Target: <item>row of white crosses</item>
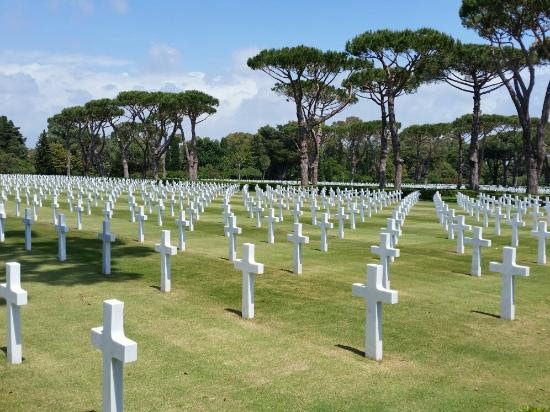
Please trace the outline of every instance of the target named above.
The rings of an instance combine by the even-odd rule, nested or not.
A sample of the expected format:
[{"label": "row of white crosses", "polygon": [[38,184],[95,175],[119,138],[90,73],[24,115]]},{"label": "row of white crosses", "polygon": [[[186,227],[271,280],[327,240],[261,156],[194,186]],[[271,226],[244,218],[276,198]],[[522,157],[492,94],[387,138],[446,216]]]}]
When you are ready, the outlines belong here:
[{"label": "row of white crosses", "polygon": [[[459,192],[457,195],[457,203],[464,209],[466,213],[470,213],[475,208],[477,204],[484,205],[483,208],[489,210],[494,219],[495,227],[495,235],[501,236],[501,221],[503,220],[511,226],[512,230],[512,235],[511,246],[515,247],[519,247],[519,229],[527,224],[522,218],[527,215],[531,216],[532,222],[530,234],[536,238],[538,243],[537,252],[537,263],[542,264],[546,264],[546,239],[550,238],[550,232],[548,232],[548,225],[550,221],[550,200],[546,197],[544,209],[546,214],[546,220],[540,220],[544,215],[540,210],[540,198],[528,196],[527,198],[521,199],[516,195],[514,199],[509,195],[505,195],[498,199],[482,194],[481,193],[477,201]],[[512,213],[513,209],[517,213]],[[505,210],[504,214],[501,210]]]},{"label": "row of white crosses", "polygon": [[[104,301],[104,323],[102,327],[92,329],[92,344],[103,352],[103,411],[123,411],[123,364],[137,360],[137,344],[124,336],[123,325],[123,303],[113,299]],[[22,363],[21,327],[19,307],[27,303],[27,294],[20,286],[20,268],[18,263],[10,262],[6,264],[6,273],[7,283],[0,285],[0,297],[6,300],[7,304],[8,329],[7,338],[8,363]],[[170,265],[169,256],[175,254],[175,247],[170,245],[170,231],[162,231],[161,243],[156,246],[156,250],[161,253],[161,290],[170,291]],[[116,239],[110,230],[110,220],[112,216],[108,202],[104,212],[103,231],[98,236],[103,244],[103,273],[110,274],[110,245]],[[66,260],[66,234],[69,230],[65,222],[65,215],[56,213],[55,226],[58,236],[58,257],[60,261]],[[31,209],[27,207],[23,221],[25,225],[25,248],[31,251],[31,228],[36,219]],[[185,248],[185,238],[181,230],[186,224],[184,212],[180,212],[179,218],[175,222],[180,226],[180,250]],[[2,216],[2,230],[5,219],[5,212]]]},{"label": "row of white crosses", "polygon": [[[398,302],[398,292],[394,290],[390,289],[389,272],[389,264],[391,259],[399,256],[399,249],[396,249],[391,246],[391,233],[381,233],[381,242],[379,246],[372,246],[370,251],[379,255],[381,264],[367,264],[367,284],[354,283],[352,286],[352,292],[353,296],[361,297],[366,300],[365,333],[365,356],[378,361],[382,359],[383,355],[382,344],[382,303],[395,304]],[[408,213],[412,207],[418,200],[419,196],[419,192],[414,192],[409,195],[396,207],[397,214],[392,215],[399,219],[400,228],[404,222],[404,218]]]},{"label": "row of white crosses", "polygon": [[[267,242],[271,244],[275,242],[275,223],[280,223],[284,219],[283,208],[290,209],[290,203],[295,201],[291,213],[294,223],[294,230],[292,234],[287,235],[287,240],[293,242],[293,272],[297,274],[302,273],[302,255],[303,245],[309,243],[309,237],[303,235],[300,219],[303,214],[301,206],[304,200],[309,199],[313,226],[318,226],[321,232],[320,251],[328,252],[328,230],[334,228],[330,220],[330,207],[336,205],[337,209],[336,217],[338,221],[338,237],[343,240],[345,221],[349,219],[351,230],[356,228],[356,213],[360,214],[361,222],[365,221],[365,210],[368,209],[368,216],[370,217],[373,209],[377,212],[382,210],[382,208],[399,200],[402,192],[393,192],[387,193],[382,191],[370,193],[362,191],[358,193],[353,191],[335,192],[331,189],[330,194],[326,195],[325,190],[320,193],[312,189],[283,188],[279,186],[274,189],[268,186],[265,191],[258,187],[255,188],[256,200],[248,193],[248,185],[245,185],[242,190],[245,209],[249,212],[251,218],[256,217],[256,227],[261,227],[261,214],[265,209],[263,205],[268,204],[266,220],[267,224]],[[229,240],[229,260],[233,261],[236,257],[235,236],[241,232],[234,221],[230,220],[230,216],[235,216],[231,212],[231,207],[225,198],[222,214],[224,218],[224,231]],[[392,236],[392,240],[396,238],[395,233],[399,231],[388,222],[388,230]],[[318,220],[317,198],[323,205],[325,209]],[[279,206],[279,215],[277,216],[273,205]],[[344,204],[348,205],[349,214],[346,214]],[[358,201],[360,206],[356,207]]]},{"label": "row of white crosses", "polygon": [[[461,215],[450,219],[455,213],[450,213],[450,209],[441,198],[440,194],[437,191],[434,197],[434,202],[436,206],[436,212],[443,223],[454,229],[457,233],[457,253],[464,254],[464,243],[472,245],[472,252],[471,275],[477,277],[481,276],[481,247],[491,247],[491,240],[483,238],[482,234],[483,228],[478,226],[471,227],[470,225],[465,224],[465,217]],[[529,268],[525,266],[520,266],[516,264],[516,247],[503,247],[503,260],[501,263],[495,262],[490,262],[489,269],[493,272],[501,273],[502,278],[500,315],[502,319],[513,320],[515,317],[515,306],[514,297],[515,293],[514,276],[529,276]],[[467,237],[463,236],[466,230],[472,230],[472,237]],[[544,231],[546,231],[546,222],[542,222],[544,225]],[[456,197],[459,198],[460,194]]]}]

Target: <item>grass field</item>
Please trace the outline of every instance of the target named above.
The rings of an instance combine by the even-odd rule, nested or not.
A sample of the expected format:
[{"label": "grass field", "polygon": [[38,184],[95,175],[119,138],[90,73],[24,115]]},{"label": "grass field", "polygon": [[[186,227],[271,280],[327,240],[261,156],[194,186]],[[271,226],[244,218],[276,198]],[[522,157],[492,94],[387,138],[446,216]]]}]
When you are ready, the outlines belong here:
[{"label": "grass field", "polygon": [[[276,228],[276,245],[266,244],[267,228],[257,229],[244,212],[240,195],[231,200],[243,233],[237,242],[251,242],[256,244],[256,260],[265,264],[265,274],[256,278],[256,319],[244,320],[239,316],[241,297],[241,275],[227,259],[227,240],[223,235],[220,200],[211,204],[196,224],[194,232],[187,232],[187,251],[172,257],[172,293],[159,292],[160,257],[152,248],[161,238],[154,213],[146,224],[144,245],[136,242],[137,226],[130,223],[124,197],[117,203],[111,229],[118,239],[113,245],[112,276],[101,276],[101,242],[96,238],[101,226],[101,206],[89,217],[84,215],[84,230],[77,232],[75,215],[66,210],[69,227],[66,263],[57,262],[57,243],[48,200],[33,228],[33,252],[24,252],[22,219],[14,217],[13,202],[9,202],[5,244],[0,244],[0,278],[3,282],[5,261],[21,262],[22,285],[29,293],[29,304],[22,308],[24,362],[10,367],[0,355],[0,411],[97,411],[101,409],[101,355],[90,343],[90,328],[102,325],[102,300],[116,298],[125,302],[125,335],[138,343],[138,361],[125,366],[125,406],[128,411],[174,411],[186,409],[271,410],[519,410],[528,406],[550,406],[550,268],[536,264],[536,241],[522,228],[517,263],[531,267],[531,277],[516,280],[516,321],[499,320],[500,275],[488,272],[489,260],[501,260],[503,246],[510,244],[510,229],[506,226],[501,237],[492,236],[492,229],[485,229],[485,237],[493,240],[493,246],[483,250],[482,278],[469,277],[470,249],[463,256],[455,254],[455,241],[449,241],[437,221],[432,202],[420,202],[411,210],[398,245],[402,254],[391,267],[391,287],[399,292],[399,304],[383,306],[384,360],[379,363],[363,358],[365,301],[351,296],[352,282],[365,282],[365,264],[377,262],[369,247],[376,242],[391,208],[346,232],[345,240],[336,239],[336,229],[330,232],[328,253],[319,252],[319,230],[311,225],[308,211],[301,220],[311,243],[304,248],[303,276],[292,275],[292,244],[285,240],[293,222],[289,213]],[[0,343],[5,339],[5,303],[0,302]],[[172,229],[172,242],[176,243],[176,225],[166,212],[164,229]]]}]

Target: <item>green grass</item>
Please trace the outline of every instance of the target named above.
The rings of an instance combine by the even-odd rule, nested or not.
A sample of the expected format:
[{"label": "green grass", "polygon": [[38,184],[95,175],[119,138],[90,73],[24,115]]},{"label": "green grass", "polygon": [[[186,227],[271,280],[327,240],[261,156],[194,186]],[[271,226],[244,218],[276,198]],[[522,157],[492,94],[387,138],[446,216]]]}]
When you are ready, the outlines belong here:
[{"label": "green grass", "polygon": [[[119,200],[111,226],[118,239],[113,246],[113,274],[108,278],[101,275],[101,245],[96,236],[101,227],[101,206],[90,217],[84,216],[84,231],[77,232],[75,214],[68,214],[68,260],[62,264],[56,260],[57,246],[48,200],[33,228],[33,251],[28,253],[23,250],[23,225],[9,204],[5,244],[0,244],[0,279],[4,279],[4,262],[19,261],[22,268],[22,285],[29,293],[29,304],[22,308],[24,363],[12,367],[0,356],[0,411],[88,411],[101,409],[101,354],[90,345],[90,328],[101,325],[103,299],[116,298],[125,302],[125,334],[138,343],[138,361],[125,366],[125,406],[128,411],[175,411],[184,409],[273,410],[514,410],[550,406],[550,269],[535,263],[535,240],[522,228],[517,263],[531,266],[531,277],[516,281],[516,321],[499,320],[500,276],[488,271],[489,260],[501,260],[502,246],[509,244],[511,230],[506,226],[501,237],[492,236],[492,229],[485,229],[485,237],[493,239],[493,247],[484,250],[482,278],[469,277],[470,249],[462,256],[455,254],[455,241],[449,241],[438,223],[432,202],[420,202],[410,212],[399,245],[401,256],[391,267],[392,288],[399,291],[399,304],[383,306],[384,360],[379,363],[363,358],[365,301],[351,296],[351,283],[365,281],[365,264],[377,261],[369,250],[389,214],[390,208],[352,230],[346,229],[346,240],[336,239],[336,229],[330,232],[328,253],[319,252],[319,230],[311,226],[308,211],[302,219],[311,243],[304,248],[304,274],[292,275],[292,245],[285,240],[293,219],[288,215],[276,228],[276,245],[266,244],[266,228],[257,229],[243,210],[241,196],[235,196],[232,203],[243,232],[238,242],[256,243],[256,260],[265,264],[265,274],[256,278],[256,319],[240,319],[241,275],[227,259],[227,240],[223,235],[220,201],[211,204],[187,237],[187,251],[172,258],[172,293],[159,293],[160,258],[152,247],[160,238],[154,213],[146,224],[146,244],[136,243],[137,227],[129,222],[124,199]],[[163,227],[172,230],[172,241],[176,243],[176,226],[166,212]],[[5,337],[5,315],[0,313],[0,340]]]}]

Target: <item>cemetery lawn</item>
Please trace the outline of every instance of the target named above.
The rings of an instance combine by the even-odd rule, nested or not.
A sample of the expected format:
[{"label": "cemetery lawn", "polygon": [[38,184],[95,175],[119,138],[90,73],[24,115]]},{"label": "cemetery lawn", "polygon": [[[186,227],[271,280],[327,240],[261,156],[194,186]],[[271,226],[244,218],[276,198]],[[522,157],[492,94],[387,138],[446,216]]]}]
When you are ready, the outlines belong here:
[{"label": "cemetery lawn", "polygon": [[[28,291],[29,303],[22,308],[23,364],[10,367],[0,351],[0,411],[101,411],[102,354],[91,346],[90,328],[102,325],[102,300],[114,298],[124,301],[125,335],[138,343],[138,362],[125,365],[125,406],[127,411],[232,410],[483,410],[519,410],[529,406],[550,407],[550,266],[536,265],[536,240],[529,235],[530,221],[521,231],[518,264],[531,266],[531,277],[516,279],[516,321],[499,320],[500,275],[488,271],[489,261],[501,261],[503,247],[511,241],[510,227],[503,225],[503,237],[494,237],[492,228],[484,229],[484,237],[493,240],[493,247],[483,249],[482,278],[469,277],[471,250],[467,245],[465,255],[455,254],[455,241],[449,240],[437,221],[433,202],[419,202],[409,214],[398,246],[402,254],[391,267],[391,287],[399,292],[399,304],[383,306],[384,359],[380,363],[363,358],[365,301],[351,296],[352,282],[365,282],[366,263],[378,263],[369,248],[379,240],[379,231],[392,207],[350,230],[346,222],[345,240],[336,239],[336,228],[329,232],[329,253],[319,252],[320,230],[310,225],[310,214],[304,204],[304,234],[310,236],[310,244],[304,247],[303,276],[292,275],[292,245],[286,239],[293,221],[288,211],[284,222],[276,225],[275,245],[266,244],[267,226],[257,229],[244,211],[240,195],[231,201],[243,234],[238,237],[238,256],[243,242],[256,243],[256,260],[265,264],[265,274],[256,278],[255,320],[243,320],[240,316],[242,276],[227,259],[227,239],[223,235],[220,199],[210,205],[196,223],[194,232],[187,232],[187,251],[172,257],[172,293],[164,294],[159,291],[160,256],[153,249],[160,237],[155,210],[145,225],[145,244],[136,243],[137,225],[130,223],[124,195],[117,203],[111,227],[118,240],[113,245],[112,276],[101,276],[101,207],[95,208],[91,217],[83,216],[84,231],[76,231],[76,217],[60,202],[69,226],[66,263],[56,261],[57,245],[48,199],[33,230],[32,253],[23,250],[24,233],[21,218],[14,218],[13,201],[9,202],[5,244],[0,244],[0,281],[4,281],[5,261],[21,262],[22,286]],[[166,208],[163,229],[171,229],[173,245],[177,243],[177,229]],[[4,345],[6,325],[4,300],[0,304],[0,346]]]}]

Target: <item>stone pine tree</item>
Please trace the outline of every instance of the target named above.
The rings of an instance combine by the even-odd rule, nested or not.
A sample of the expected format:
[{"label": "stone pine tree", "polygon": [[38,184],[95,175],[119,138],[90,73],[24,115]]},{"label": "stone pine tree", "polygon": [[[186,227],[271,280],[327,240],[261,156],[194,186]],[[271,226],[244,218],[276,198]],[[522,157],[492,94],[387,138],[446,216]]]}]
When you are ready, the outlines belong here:
[{"label": "stone pine tree", "polygon": [[[380,153],[378,161],[378,182],[381,189],[385,188],[387,183],[388,136],[388,116],[387,112],[388,92],[388,85],[386,81],[386,76],[382,69],[374,68],[369,68],[353,74],[348,81],[357,86],[357,96],[363,98],[369,99],[379,106],[381,115],[379,134],[380,140]],[[401,93],[408,91],[412,91],[414,87],[409,88],[404,88]]]},{"label": "stone pine tree", "polygon": [[[302,46],[263,50],[255,56],[249,59],[247,63],[252,70],[260,70],[272,77],[276,82],[274,89],[294,102],[298,128],[298,149],[300,156],[300,165],[301,183],[305,186],[309,184],[309,163],[308,142],[313,136],[314,130],[341,111],[355,99],[353,87],[341,88],[338,82],[342,80],[342,76],[347,77],[361,66],[370,66],[370,62],[359,62],[342,52],[326,51],[301,45]],[[327,106],[326,104],[328,95],[332,95],[331,103]],[[337,96],[332,92],[337,91]]]},{"label": "stone pine tree", "polygon": [[[325,139],[326,129],[324,121],[319,122],[319,119],[324,119],[327,113],[337,112],[347,105],[355,103],[357,99],[354,93],[350,95],[351,88],[338,88],[331,86],[321,86],[317,81],[302,81],[301,88],[303,92],[301,106],[301,110],[307,122],[312,149],[310,159],[308,160],[309,166],[311,184],[316,185],[318,182],[318,174],[321,151]],[[278,83],[272,90],[290,100],[294,101],[294,94],[291,87],[287,84]]]},{"label": "stone pine tree", "polygon": [[61,140],[66,152],[66,175],[71,177],[72,161],[71,145],[77,141],[77,137],[84,125],[83,107],[65,107],[60,113],[56,114],[48,119],[48,133],[59,137]]},{"label": "stone pine tree", "polygon": [[403,159],[401,158],[400,147],[396,125],[395,100],[400,94],[413,92],[423,82],[433,80],[434,66],[441,64],[444,55],[454,44],[453,38],[443,33],[429,28],[424,28],[414,31],[409,30],[395,31],[388,30],[368,31],[359,35],[346,43],[346,51],[356,57],[368,61],[374,61],[377,68],[382,70],[377,73],[377,81],[385,84],[385,101],[388,129],[391,137],[393,157],[395,171],[394,182],[397,189],[401,187],[402,179]]},{"label": "stone pine tree", "polygon": [[[122,91],[117,96],[115,100],[120,108],[124,110],[123,119],[129,123],[131,129],[136,132],[133,136],[134,140],[141,148],[143,155],[142,176],[146,177],[148,168],[150,163],[152,141],[155,131],[152,120],[158,111],[159,92],[135,91]],[[124,141],[124,144],[128,144],[128,148],[131,143]],[[121,134],[120,138],[126,137]]]},{"label": "stone pine tree", "polygon": [[[374,146],[374,140],[379,140],[380,136],[380,131],[382,126],[381,121],[377,120],[371,121],[364,121],[356,117],[349,117],[342,121],[334,122],[329,128],[329,133],[335,137],[343,146],[347,150],[347,154],[349,165],[349,178],[350,182],[354,182],[356,177],[359,163],[363,161],[369,149]],[[372,163],[376,159],[370,159]]]},{"label": "stone pine tree", "polygon": [[414,170],[414,183],[422,183],[422,179],[425,179],[430,170],[434,169],[434,164],[436,164],[442,146],[448,141],[447,137],[450,131],[450,126],[446,123],[439,123],[435,124],[430,124],[412,125],[402,130],[400,134],[400,139],[408,144],[412,152],[412,156],[408,156],[415,164],[410,168]]},{"label": "stone pine tree", "polygon": [[463,0],[459,13],[463,25],[476,30],[478,34],[500,49],[500,53],[495,53],[495,60],[498,74],[505,86],[515,106],[522,128],[523,149],[527,172],[527,192],[535,195],[538,191],[538,180],[543,168],[546,152],[544,137],[550,110],[550,80],[545,86],[541,115],[533,131],[530,116],[530,105],[535,83],[535,69],[538,63],[550,61],[550,41],[547,36],[550,29],[550,0],[509,0],[505,1],[485,0]]},{"label": "stone pine tree", "polygon": [[191,137],[188,144],[186,141],[182,122],[180,121],[178,128],[181,134],[182,141],[187,161],[189,179],[193,181],[197,179],[199,162],[197,146],[197,141],[196,126],[204,121],[217,111],[216,107],[219,105],[219,100],[209,94],[196,90],[190,90],[182,93],[180,103],[184,115],[190,120],[190,125]]},{"label": "stone pine tree", "polygon": [[494,56],[496,50],[491,45],[471,44],[463,44],[457,43],[448,55],[447,63],[443,73],[442,78],[446,83],[459,90],[472,94],[473,100],[473,107],[468,157],[469,169],[469,188],[473,190],[479,190],[479,140],[481,105],[481,97],[501,87],[503,83],[499,76]]}]

